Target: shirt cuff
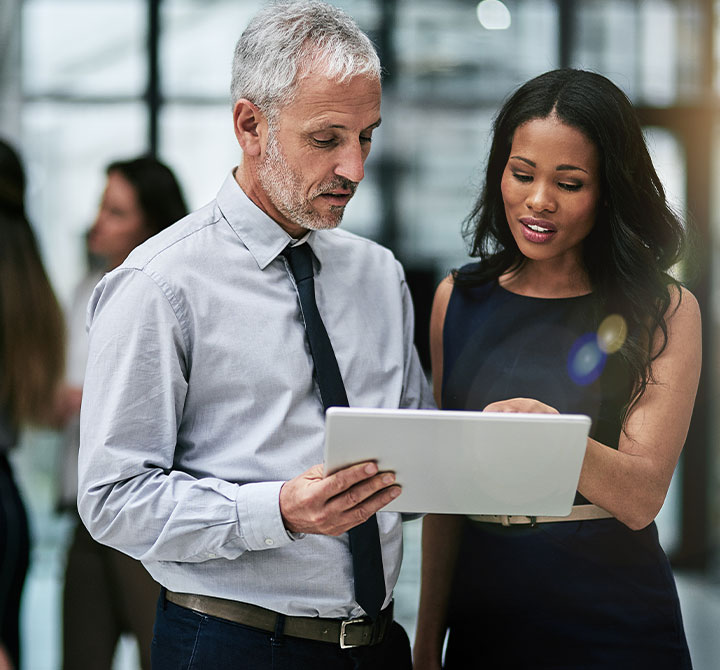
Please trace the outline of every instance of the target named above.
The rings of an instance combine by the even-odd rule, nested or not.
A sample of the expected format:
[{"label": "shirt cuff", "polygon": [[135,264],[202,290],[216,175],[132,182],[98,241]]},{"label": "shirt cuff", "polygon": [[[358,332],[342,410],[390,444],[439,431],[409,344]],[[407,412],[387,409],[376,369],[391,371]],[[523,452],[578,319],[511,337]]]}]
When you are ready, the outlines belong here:
[{"label": "shirt cuff", "polygon": [[284,526],[280,511],[279,498],[280,489],[284,482],[260,482],[240,486],[238,496],[236,501],[239,525],[248,549],[256,551],[275,548],[289,544],[300,535],[296,534],[290,534]]}]

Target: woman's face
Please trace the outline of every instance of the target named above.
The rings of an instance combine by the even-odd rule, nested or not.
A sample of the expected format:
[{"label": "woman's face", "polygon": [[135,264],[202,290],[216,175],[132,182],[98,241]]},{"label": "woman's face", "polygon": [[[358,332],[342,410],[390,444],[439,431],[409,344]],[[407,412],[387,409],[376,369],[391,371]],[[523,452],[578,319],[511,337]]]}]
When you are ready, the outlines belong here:
[{"label": "woman's face", "polygon": [[576,263],[580,261],[582,244],[595,223],[600,190],[599,179],[599,161],[595,145],[579,130],[562,122],[555,115],[542,119],[534,119],[518,127],[514,133],[510,155],[502,176],[501,189],[508,224],[519,249],[526,258],[533,261],[564,260]]},{"label": "woman's face", "polygon": [[150,236],[134,187],[118,172],[111,172],[108,176],[106,185],[97,216],[88,236],[88,244],[90,252],[105,259],[107,269],[115,268],[123,262],[131,250]]}]

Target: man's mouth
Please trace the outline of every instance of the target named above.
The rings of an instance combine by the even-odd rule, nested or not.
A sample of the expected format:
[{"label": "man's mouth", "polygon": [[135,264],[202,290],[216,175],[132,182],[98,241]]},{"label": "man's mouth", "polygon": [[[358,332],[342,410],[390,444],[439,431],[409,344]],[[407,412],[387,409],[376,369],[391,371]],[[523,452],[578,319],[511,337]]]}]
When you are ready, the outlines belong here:
[{"label": "man's mouth", "polygon": [[353,194],[350,192],[329,192],[318,195],[318,197],[322,198],[332,206],[344,206],[348,203],[351,198]]}]

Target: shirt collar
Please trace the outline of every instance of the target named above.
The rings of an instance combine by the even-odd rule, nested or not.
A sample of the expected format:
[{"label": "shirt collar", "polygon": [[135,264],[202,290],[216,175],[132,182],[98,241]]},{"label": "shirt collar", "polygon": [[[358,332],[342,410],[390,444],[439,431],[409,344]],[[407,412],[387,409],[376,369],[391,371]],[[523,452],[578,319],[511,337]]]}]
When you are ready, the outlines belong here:
[{"label": "shirt collar", "polygon": [[290,244],[300,243],[310,241],[314,251],[312,243],[315,231],[311,231],[297,242],[276,222],[253,203],[235,180],[233,172],[229,174],[217,195],[217,202],[220,210],[232,229],[247,248],[262,271]]}]

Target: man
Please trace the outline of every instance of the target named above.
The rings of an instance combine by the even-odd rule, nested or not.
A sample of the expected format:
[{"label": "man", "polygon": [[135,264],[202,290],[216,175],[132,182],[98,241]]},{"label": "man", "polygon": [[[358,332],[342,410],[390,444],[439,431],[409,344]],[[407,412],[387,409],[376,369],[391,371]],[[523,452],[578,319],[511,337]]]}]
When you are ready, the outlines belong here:
[{"label": "man", "polygon": [[232,88],[234,129],[244,157],[213,202],[145,243],[99,284],[89,305],[90,351],[82,409],[79,510],[93,537],[140,559],[163,588],[156,615],[153,668],[228,668],[399,668],[410,667],[408,638],[392,618],[392,592],[400,567],[402,535],[400,514],[376,513],[400,492],[392,476],[365,462],[323,479],[324,406],[340,403],[328,397],[328,365],[318,359],[317,331],[297,253],[310,260],[317,306],[341,374],[340,392],[351,406],[420,407],[433,403],[412,342],[413,310],[401,267],[387,249],[336,228],[363,174],[373,132],[380,123],[380,64],[370,42],[349,17],[331,6],[314,1],[274,4],[257,15],[240,38],[235,53]]}]

